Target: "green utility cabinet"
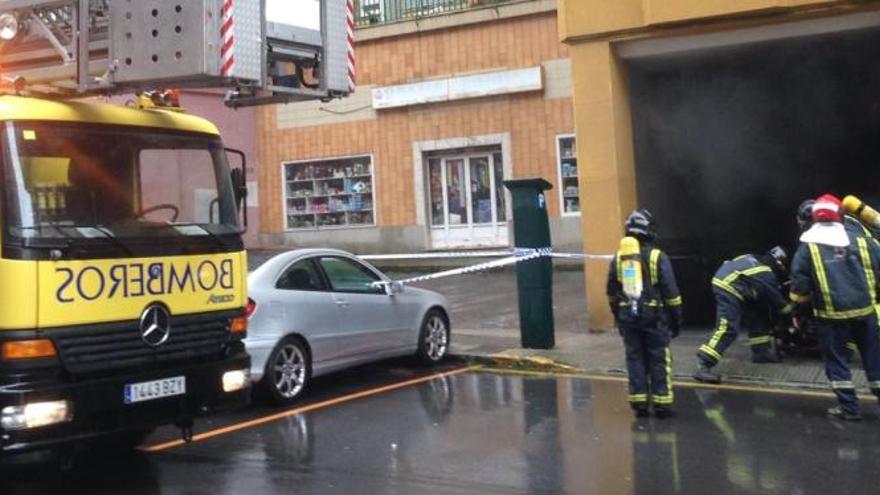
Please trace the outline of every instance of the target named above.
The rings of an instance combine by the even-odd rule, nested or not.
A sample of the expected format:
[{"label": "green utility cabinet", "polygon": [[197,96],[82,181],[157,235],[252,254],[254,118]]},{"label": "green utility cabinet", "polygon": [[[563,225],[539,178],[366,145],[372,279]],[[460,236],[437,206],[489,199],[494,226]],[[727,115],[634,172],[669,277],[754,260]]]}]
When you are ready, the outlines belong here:
[{"label": "green utility cabinet", "polygon": [[[517,263],[517,280],[521,335],[521,344],[523,348],[550,349],[555,346],[552,288],[553,269],[552,258],[546,256]],[[503,183],[511,191],[512,197],[515,246],[522,249],[550,248],[551,242],[545,191],[552,189],[552,185],[543,178],[509,180]]]}]

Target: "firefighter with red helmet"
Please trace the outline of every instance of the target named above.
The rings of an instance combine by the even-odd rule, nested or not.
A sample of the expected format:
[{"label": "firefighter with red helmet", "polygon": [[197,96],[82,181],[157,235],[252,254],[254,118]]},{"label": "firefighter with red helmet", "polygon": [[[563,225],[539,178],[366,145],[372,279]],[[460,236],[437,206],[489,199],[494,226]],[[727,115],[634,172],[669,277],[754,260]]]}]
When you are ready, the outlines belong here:
[{"label": "firefighter with red helmet", "polygon": [[842,420],[860,420],[861,414],[849,364],[848,342],[855,342],[860,353],[872,393],[880,399],[880,329],[877,312],[877,294],[880,277],[880,246],[844,227],[844,215],[840,200],[832,195],[824,195],[816,200],[811,212],[812,226],[801,235],[801,244],[792,261],[792,285],[790,297],[797,306],[796,314],[799,319],[809,316],[821,344],[826,375],[840,404],[828,409],[828,416]]}]

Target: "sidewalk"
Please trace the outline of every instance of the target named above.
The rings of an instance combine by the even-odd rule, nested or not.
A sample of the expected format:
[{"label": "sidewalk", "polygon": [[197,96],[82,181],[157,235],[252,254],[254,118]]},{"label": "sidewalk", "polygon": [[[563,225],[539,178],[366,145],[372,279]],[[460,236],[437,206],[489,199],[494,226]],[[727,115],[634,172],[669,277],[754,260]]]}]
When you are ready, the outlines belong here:
[{"label": "sidewalk", "polygon": [[[498,330],[463,329],[453,327],[451,353],[471,358],[497,360],[518,360],[539,358],[570,367],[575,371],[593,374],[626,375],[623,342],[616,333],[577,333],[565,332],[556,334],[556,348],[549,350],[521,349],[518,329]],[[717,369],[722,375],[725,383],[740,383],[799,388],[828,390],[829,386],[824,374],[822,363],[818,357],[804,356],[786,356],[783,362],[778,364],[755,364],[750,362],[750,353],[744,337],[732,346]],[[692,380],[691,375],[697,363],[695,350],[704,343],[709,330],[705,334],[697,331],[684,331],[672,344],[674,378],[678,380]],[[861,389],[867,386],[863,371],[854,369],[854,380]]]},{"label": "sidewalk", "polygon": [[[582,271],[558,270],[554,274],[554,305],[557,346],[551,350],[528,350],[520,348],[520,340],[515,275],[512,271],[500,271],[438,280],[419,285],[445,294],[449,300],[452,314],[452,354],[484,359],[539,357],[572,367],[581,372],[624,376],[626,372],[622,340],[616,332],[592,333],[588,331]],[[718,368],[725,382],[829,390],[822,363],[818,356],[787,356],[780,364],[752,364],[746,336],[740,336],[727,353]],[[685,329],[672,344],[674,378],[688,381],[697,364],[696,349],[708,339],[712,329]],[[859,369],[855,372],[854,380],[859,387],[866,387],[864,373]],[[860,366],[854,362],[854,370]],[[395,277],[404,274],[392,273]]]}]

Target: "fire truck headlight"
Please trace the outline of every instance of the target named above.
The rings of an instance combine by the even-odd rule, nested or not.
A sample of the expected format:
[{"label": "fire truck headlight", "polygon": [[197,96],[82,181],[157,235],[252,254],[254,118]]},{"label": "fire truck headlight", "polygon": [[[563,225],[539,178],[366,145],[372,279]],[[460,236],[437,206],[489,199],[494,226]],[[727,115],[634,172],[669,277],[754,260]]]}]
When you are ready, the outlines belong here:
[{"label": "fire truck headlight", "polygon": [[0,40],[9,41],[15,38],[19,32],[20,24],[17,16],[13,13],[8,12],[6,13],[0,14]]},{"label": "fire truck headlight", "polygon": [[249,369],[242,369],[225,372],[222,378],[223,391],[228,393],[238,391],[244,389],[249,383]]},{"label": "fire truck headlight", "polygon": [[6,430],[18,430],[34,428],[65,422],[72,419],[72,410],[68,401],[58,401],[31,403],[21,406],[12,406],[4,407],[0,416],[0,426]]}]

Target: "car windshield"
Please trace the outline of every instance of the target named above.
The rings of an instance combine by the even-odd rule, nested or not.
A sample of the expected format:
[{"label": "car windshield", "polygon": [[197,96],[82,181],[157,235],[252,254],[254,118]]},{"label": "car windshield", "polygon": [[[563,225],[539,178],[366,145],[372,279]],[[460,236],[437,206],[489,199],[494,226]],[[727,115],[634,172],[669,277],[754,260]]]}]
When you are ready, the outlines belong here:
[{"label": "car windshield", "polygon": [[123,126],[102,126],[79,123],[19,123],[7,123],[5,130],[7,151],[4,168],[4,194],[8,232],[17,238],[112,239],[117,243],[132,238],[216,236],[238,232],[238,220],[224,148],[219,138],[212,135]]}]

